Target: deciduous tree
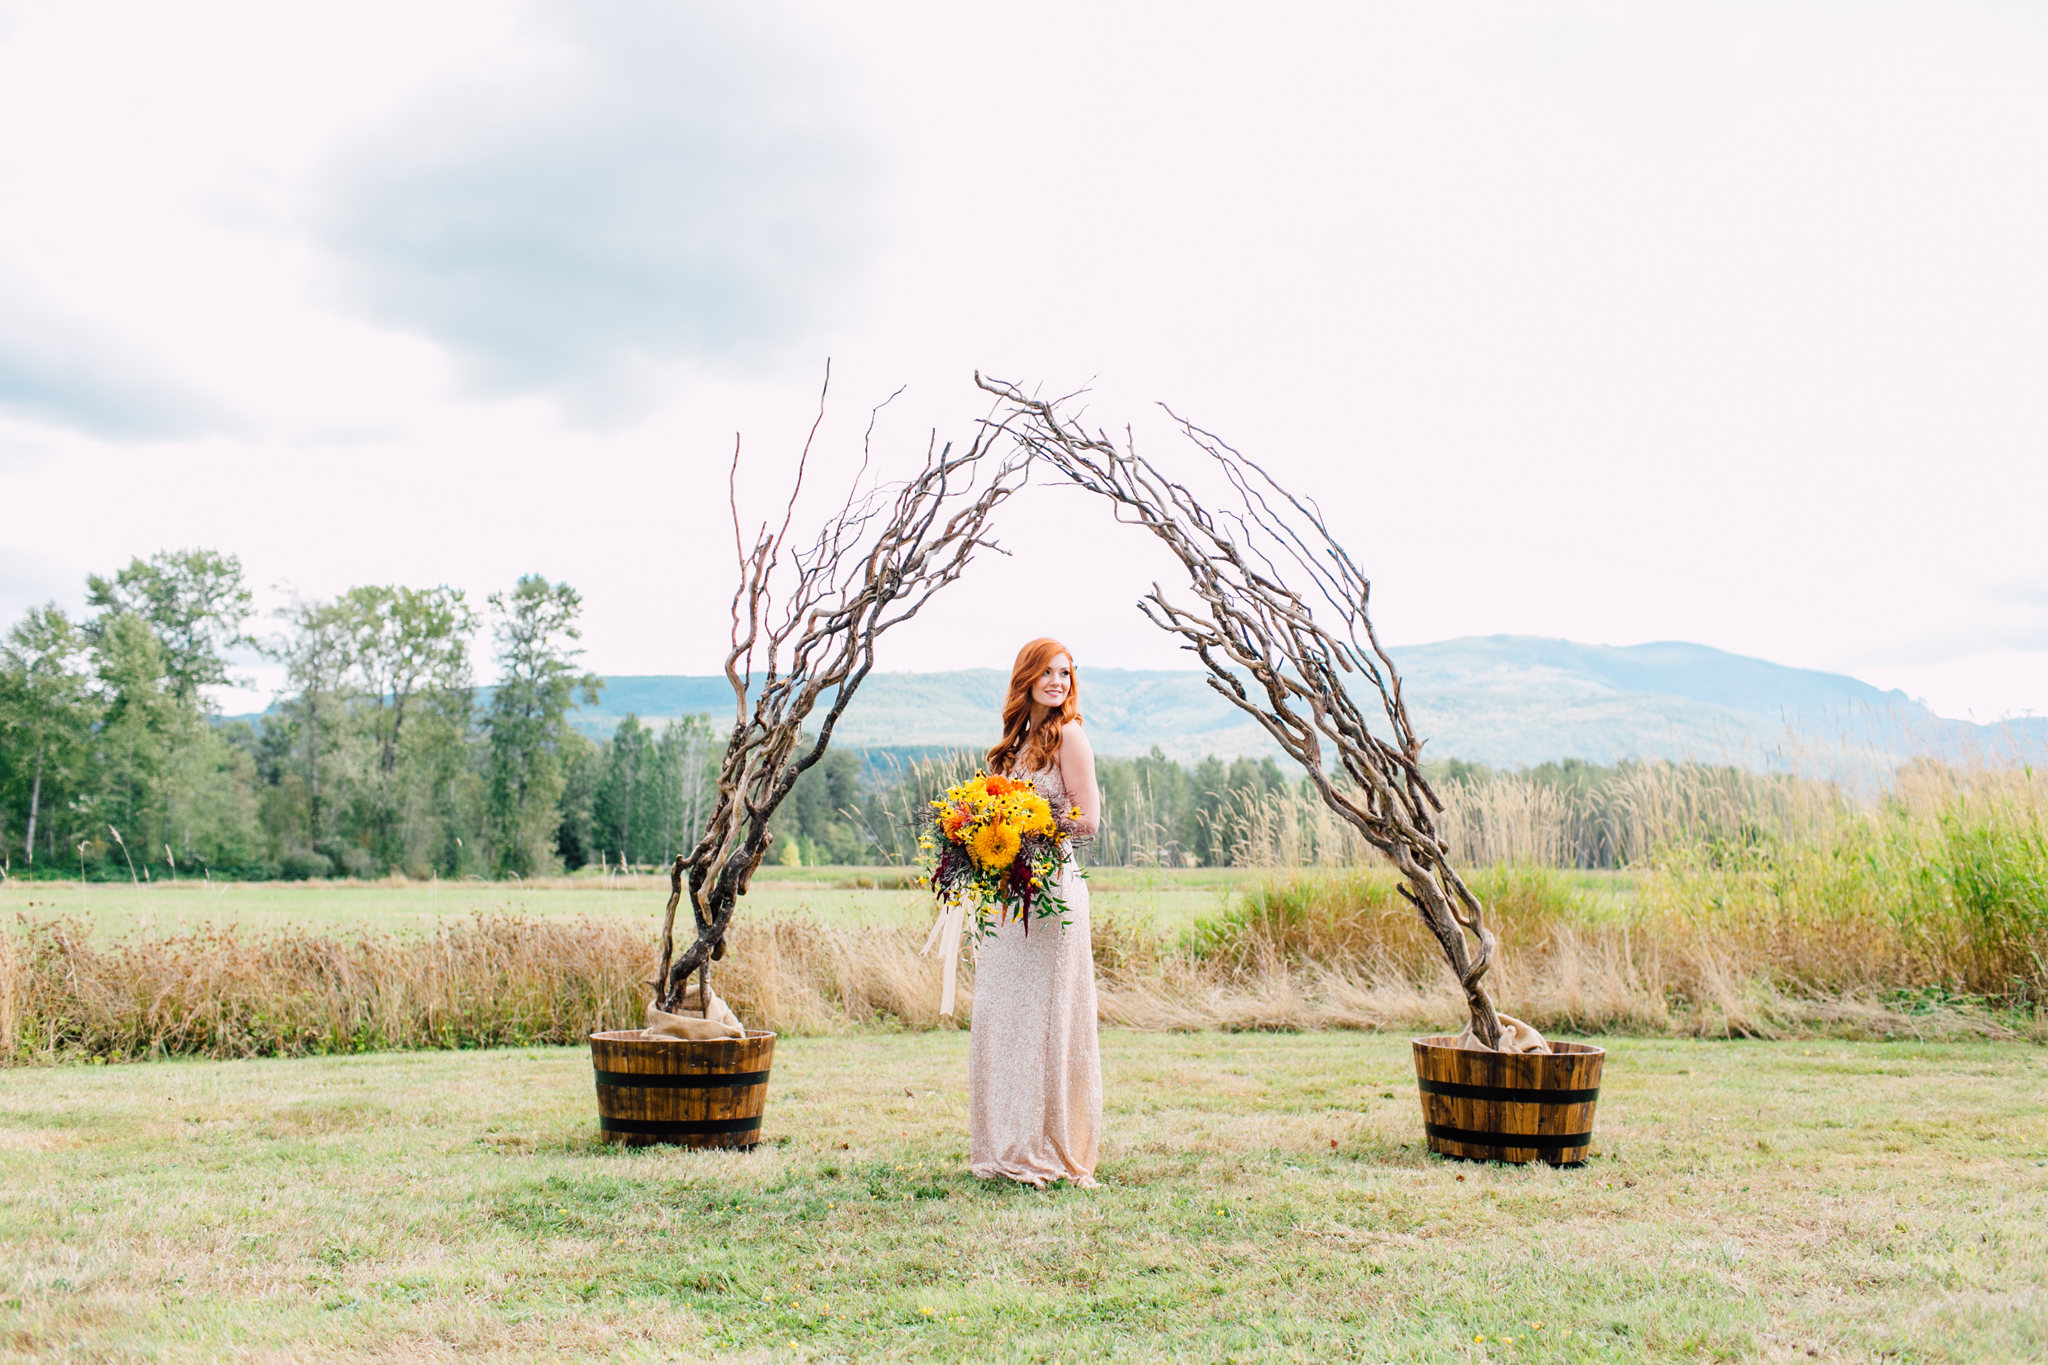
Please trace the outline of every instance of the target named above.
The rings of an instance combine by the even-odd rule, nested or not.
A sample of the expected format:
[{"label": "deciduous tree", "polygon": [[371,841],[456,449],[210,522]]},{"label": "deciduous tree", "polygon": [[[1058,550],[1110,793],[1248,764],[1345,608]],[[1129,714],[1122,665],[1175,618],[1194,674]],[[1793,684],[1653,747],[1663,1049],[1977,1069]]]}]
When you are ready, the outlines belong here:
[{"label": "deciduous tree", "polygon": [[493,631],[501,670],[485,722],[489,743],[490,794],[494,856],[498,869],[526,875],[553,864],[557,811],[564,776],[561,751],[569,731],[565,716],[578,694],[593,704],[603,683],[595,675],[577,670],[580,597],[567,583],[554,584],[536,575],[522,577],[513,592],[492,594],[489,601],[497,617]]},{"label": "deciduous tree", "polygon": [[160,551],[146,560],[137,558],[111,577],[88,576],[88,603],[101,613],[91,629],[96,637],[114,617],[133,614],[147,623],[160,642],[164,668],[172,694],[182,702],[201,707],[200,689],[228,682],[225,651],[248,641],[241,628],[253,613],[253,596],[244,584],[239,557],[202,549]]},{"label": "deciduous tree", "polygon": [[71,776],[86,743],[98,709],[90,692],[91,678],[84,665],[87,643],[83,634],[54,602],[31,610],[10,629],[0,651],[0,725],[7,733],[9,751],[23,758],[27,779],[25,836],[22,844],[26,861],[33,862],[39,816],[44,807],[45,777]]}]

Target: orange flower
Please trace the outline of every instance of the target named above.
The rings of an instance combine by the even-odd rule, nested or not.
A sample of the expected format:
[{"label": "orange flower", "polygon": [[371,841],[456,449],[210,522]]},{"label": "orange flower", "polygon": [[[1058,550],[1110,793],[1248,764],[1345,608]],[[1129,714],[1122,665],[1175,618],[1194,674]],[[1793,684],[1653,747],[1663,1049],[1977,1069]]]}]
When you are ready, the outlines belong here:
[{"label": "orange flower", "polygon": [[1008,793],[1014,784],[1009,780],[999,776],[992,775],[986,778],[986,788],[990,795],[999,797]]}]

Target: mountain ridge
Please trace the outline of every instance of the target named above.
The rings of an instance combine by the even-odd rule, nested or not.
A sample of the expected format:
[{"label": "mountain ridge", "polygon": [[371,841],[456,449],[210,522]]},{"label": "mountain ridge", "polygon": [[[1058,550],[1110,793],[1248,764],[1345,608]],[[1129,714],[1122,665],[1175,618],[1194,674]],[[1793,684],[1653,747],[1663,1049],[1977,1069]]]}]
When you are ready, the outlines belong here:
[{"label": "mountain ridge", "polygon": [[[1568,757],[1606,764],[1627,759],[1694,759],[1762,768],[1841,765],[1887,768],[1919,752],[1953,758],[2009,750],[2029,755],[2048,751],[2048,720],[1982,724],[1941,718],[1899,690],[1887,691],[1844,675],[1790,667],[1677,640],[1629,646],[1590,645],[1548,637],[1496,635],[1463,638],[1392,649],[1418,730],[1430,739],[1430,755],[1512,768]],[[1130,670],[1083,667],[1081,701],[1097,752],[1116,757],[1158,750],[1178,760],[1278,754],[1278,747],[1257,724],[1216,693],[1200,670]],[[998,668],[871,675],[838,725],[836,743],[872,751],[991,744],[1007,674]],[[720,721],[731,713],[732,693],[723,677],[632,675],[610,679],[597,706],[580,708],[574,721],[584,733],[603,738],[629,712],[656,723],[707,711]]]},{"label": "mountain ridge", "polygon": [[[1821,670],[1799,669],[1680,640],[1612,647],[1532,635],[1472,636],[1392,649],[1417,730],[1428,739],[1427,756],[1512,769],[1568,758],[1597,763],[1663,759],[1729,763],[1761,770],[1788,768],[1863,781],[1920,755],[1951,761],[2048,761],[2048,717],[1980,724],[1940,717],[1903,693]],[[1160,752],[1179,761],[1279,755],[1279,748],[1258,724],[1217,694],[1201,670],[1128,670],[1083,667],[1081,701],[1094,747],[1108,757]],[[869,752],[871,760],[947,748],[980,749],[992,743],[1008,672],[984,668],[925,673],[875,673],[867,679],[835,731],[835,744]],[[721,728],[732,714],[731,688],[721,675],[616,675],[607,679],[598,702],[573,709],[570,723],[591,739],[607,739],[628,713],[655,726],[707,712]],[[491,688],[478,688],[479,704],[487,706]]]}]

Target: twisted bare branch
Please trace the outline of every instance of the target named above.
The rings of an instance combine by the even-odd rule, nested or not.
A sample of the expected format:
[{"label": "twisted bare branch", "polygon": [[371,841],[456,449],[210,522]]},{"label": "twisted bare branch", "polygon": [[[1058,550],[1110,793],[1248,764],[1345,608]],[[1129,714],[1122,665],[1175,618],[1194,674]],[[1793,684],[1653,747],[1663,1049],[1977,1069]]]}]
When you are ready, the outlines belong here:
[{"label": "twisted bare branch", "polygon": [[[785,549],[810,441],[780,529],[763,524],[750,550],[736,534],[739,579],[732,606],[732,636],[725,672],[734,693],[737,715],[720,771],[717,800],[698,846],[675,860],[659,977],[661,1007],[673,1011],[691,974],[723,956],[726,929],[770,843],[769,820],[803,773],[825,755],[840,717],[873,667],[876,642],[890,628],[914,617],[935,592],[960,578],[977,549],[1000,550],[987,533],[991,514],[1028,476],[1030,457],[1011,448],[1006,420],[984,420],[964,451],[931,438],[921,472],[902,485],[855,487],[807,546]],[[686,888],[695,923],[695,940],[677,956],[673,951],[673,922]],[[870,420],[861,473],[868,469],[874,423]]]},{"label": "twisted bare branch", "polygon": [[[1405,881],[1401,889],[1433,934],[1465,992],[1476,1036],[1489,1047],[1499,1046],[1500,1022],[1483,982],[1498,947],[1479,900],[1452,866],[1435,818],[1443,807],[1421,771],[1423,745],[1406,708],[1399,670],[1378,639],[1368,613],[1370,581],[1331,533],[1319,508],[1285,490],[1260,466],[1213,434],[1166,410],[1188,439],[1214,461],[1239,503],[1214,516],[1184,485],[1167,477],[1137,450],[1127,430],[1121,444],[1100,430],[1091,433],[1061,411],[1063,402],[1034,399],[1011,384],[976,376],[978,384],[1006,404],[1006,420],[1021,445],[1073,483],[1109,500],[1119,520],[1146,527],[1182,562],[1197,605],[1177,606],[1158,585],[1138,604],[1153,623],[1179,637],[1209,671],[1209,685],[1257,722],[1307,773],[1323,801],[1393,863]],[[1370,718],[1347,690],[1347,679],[1364,678],[1378,701]]]}]

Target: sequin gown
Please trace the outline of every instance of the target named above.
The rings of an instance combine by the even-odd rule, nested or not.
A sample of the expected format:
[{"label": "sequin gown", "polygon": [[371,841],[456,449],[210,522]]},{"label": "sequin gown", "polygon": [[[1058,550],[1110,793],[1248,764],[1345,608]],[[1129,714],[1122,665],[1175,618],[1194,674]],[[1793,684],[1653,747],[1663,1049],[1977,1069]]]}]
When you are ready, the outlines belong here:
[{"label": "sequin gown", "polygon": [[[983,1178],[1006,1177],[1038,1186],[1063,1179],[1092,1188],[1101,1126],[1102,1092],[1087,885],[1070,855],[1061,873],[1060,889],[1069,909],[1064,929],[1057,918],[1033,919],[1028,936],[1020,919],[1007,916],[995,936],[977,944],[971,1022],[969,1080],[972,1173]],[[1058,771],[1022,773],[1058,807],[1068,800]]]}]

